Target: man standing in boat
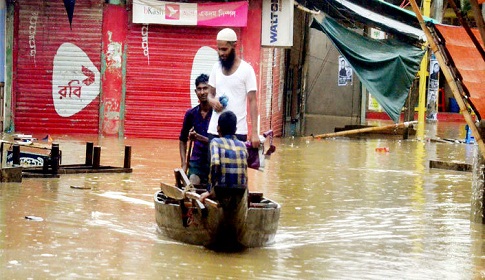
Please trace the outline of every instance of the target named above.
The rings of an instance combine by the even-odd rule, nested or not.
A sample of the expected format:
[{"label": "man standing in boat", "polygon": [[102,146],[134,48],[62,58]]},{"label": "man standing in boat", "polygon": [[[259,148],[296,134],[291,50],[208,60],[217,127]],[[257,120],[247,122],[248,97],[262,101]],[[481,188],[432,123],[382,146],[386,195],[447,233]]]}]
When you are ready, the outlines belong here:
[{"label": "man standing in boat", "polygon": [[[192,184],[196,185],[208,183],[209,169],[209,163],[207,155],[209,153],[207,131],[212,114],[212,109],[208,102],[207,98],[209,93],[208,76],[205,74],[201,74],[196,78],[195,83],[196,87],[195,91],[199,100],[199,104],[186,112],[179,138],[179,148],[182,168],[185,172],[188,168],[188,177]],[[187,144],[189,138],[191,145],[193,141],[193,146],[192,153],[187,155]],[[189,146],[189,151],[191,150]]]},{"label": "man standing in boat", "polygon": [[256,98],[257,84],[255,72],[252,66],[242,59],[236,54],[237,40],[237,36],[233,29],[225,28],[220,31],[217,35],[217,44],[219,60],[213,67],[212,71],[209,78],[210,92],[208,99],[210,104],[214,110],[208,129],[209,139],[217,137],[217,127],[219,115],[226,110],[232,111],[237,116],[237,128],[235,134],[238,139],[244,142],[248,140],[247,108],[249,103],[249,112],[252,123],[251,136],[250,142],[254,148],[258,148],[260,144],[258,129],[258,110]]},{"label": "man standing in boat", "polygon": [[209,180],[211,185],[209,191],[202,194],[201,199],[202,203],[208,196],[214,196],[214,188],[218,186],[230,188],[247,188],[247,160],[248,154],[245,143],[237,139],[235,134],[236,130],[237,118],[235,114],[231,111],[225,111],[219,116],[217,129],[219,134],[219,138],[214,138],[210,143],[210,151],[211,155],[210,168],[210,175]]}]

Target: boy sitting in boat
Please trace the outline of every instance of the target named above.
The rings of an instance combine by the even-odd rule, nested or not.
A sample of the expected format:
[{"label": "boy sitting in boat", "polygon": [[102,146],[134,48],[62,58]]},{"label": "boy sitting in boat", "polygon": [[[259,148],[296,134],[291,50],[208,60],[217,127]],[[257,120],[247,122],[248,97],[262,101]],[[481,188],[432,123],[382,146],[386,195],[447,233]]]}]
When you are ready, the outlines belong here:
[{"label": "boy sitting in boat", "polygon": [[237,118],[233,112],[229,111],[224,111],[219,117],[217,130],[220,138],[215,138],[211,140],[210,145],[211,160],[210,161],[209,190],[201,195],[202,202],[208,197],[214,197],[214,186],[229,187],[247,187],[247,162],[248,154],[245,143],[237,139],[235,135],[236,130]]}]

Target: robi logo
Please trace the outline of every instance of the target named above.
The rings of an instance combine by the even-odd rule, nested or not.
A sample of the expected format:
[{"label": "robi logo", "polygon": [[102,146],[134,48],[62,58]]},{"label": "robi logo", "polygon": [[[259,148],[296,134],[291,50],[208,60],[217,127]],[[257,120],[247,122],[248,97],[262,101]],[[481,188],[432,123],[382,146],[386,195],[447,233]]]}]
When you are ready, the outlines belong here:
[{"label": "robi logo", "polygon": [[180,18],[180,6],[177,4],[166,4],[165,7],[165,18],[168,19],[175,20],[179,20]]},{"label": "robi logo", "polygon": [[[63,43],[58,49],[54,57],[52,75],[52,97],[55,109],[59,116],[64,117],[70,117],[81,111],[93,101],[97,99],[100,91],[100,72],[84,51],[77,46],[71,43]],[[72,57],[76,57],[73,61]]]}]

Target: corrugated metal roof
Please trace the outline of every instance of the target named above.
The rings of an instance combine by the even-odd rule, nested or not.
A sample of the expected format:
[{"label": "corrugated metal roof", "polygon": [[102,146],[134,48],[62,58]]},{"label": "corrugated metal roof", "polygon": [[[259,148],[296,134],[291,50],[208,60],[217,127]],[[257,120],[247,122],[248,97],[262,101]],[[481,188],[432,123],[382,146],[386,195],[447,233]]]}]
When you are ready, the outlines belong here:
[{"label": "corrugated metal roof", "polygon": [[[445,49],[451,64],[455,67],[459,74],[457,78],[461,81],[464,90],[469,97],[469,100],[476,113],[481,120],[485,115],[485,84],[483,81],[483,77],[485,77],[485,63],[475,45],[470,38],[463,27],[436,24],[435,27],[444,44]],[[483,42],[477,29],[471,29],[478,41]],[[482,48],[484,47],[482,43]]]}]

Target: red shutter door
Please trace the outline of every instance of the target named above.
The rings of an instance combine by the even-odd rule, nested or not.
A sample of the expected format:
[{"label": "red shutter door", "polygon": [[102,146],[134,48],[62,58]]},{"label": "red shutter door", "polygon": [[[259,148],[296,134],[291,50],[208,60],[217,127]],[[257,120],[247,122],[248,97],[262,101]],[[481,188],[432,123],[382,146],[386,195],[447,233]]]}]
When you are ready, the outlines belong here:
[{"label": "red shutter door", "polygon": [[128,40],[125,113],[124,131],[126,136],[172,139],[178,139],[185,111],[197,104],[197,98],[194,92],[195,87],[194,82],[196,77],[202,73],[209,75],[213,65],[218,59],[216,49],[216,35],[220,28],[209,28],[178,26],[132,24],[128,33]]},{"label": "red shutter door", "polygon": [[15,109],[15,131],[25,133],[47,133],[58,134],[73,133],[94,134],[98,133],[99,113],[101,31],[103,1],[76,1],[71,29],[63,1],[20,0],[19,6],[18,39],[17,37],[18,54],[16,58],[17,68],[17,74],[14,87]]}]

